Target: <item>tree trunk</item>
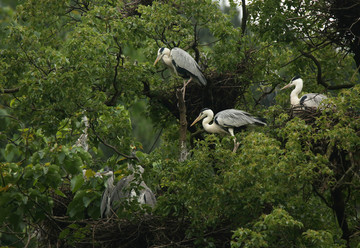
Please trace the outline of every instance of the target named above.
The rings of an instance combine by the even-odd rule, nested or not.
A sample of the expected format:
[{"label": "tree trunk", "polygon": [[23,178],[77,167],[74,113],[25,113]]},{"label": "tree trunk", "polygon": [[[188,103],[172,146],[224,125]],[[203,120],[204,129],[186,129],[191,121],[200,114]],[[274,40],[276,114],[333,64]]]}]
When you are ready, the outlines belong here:
[{"label": "tree trunk", "polygon": [[182,90],[177,88],[176,95],[178,99],[179,116],[180,124],[179,134],[180,148],[180,156],[179,161],[182,162],[186,160],[187,158],[188,153],[186,145],[187,124],[186,115],[186,107]]},{"label": "tree trunk", "polygon": [[342,235],[342,239],[346,240],[348,248],[349,247],[350,231],[347,222],[345,212],[345,205],[346,205],[343,193],[341,189],[342,188],[338,188],[330,192],[333,200],[333,209],[335,212],[339,226],[341,229],[343,233]]},{"label": "tree trunk", "polygon": [[[347,42],[347,44],[353,53],[354,55],[354,59],[358,69],[360,66],[360,20],[359,22],[360,5],[359,0],[337,0],[333,1],[329,1],[331,5],[330,11],[335,15],[333,16],[337,19],[337,23],[338,27],[337,30],[339,33],[339,40],[341,44],[345,39]],[[360,70],[357,71],[360,73]]]},{"label": "tree trunk", "polygon": [[242,35],[244,35],[246,30],[247,20],[248,15],[247,11],[246,4],[245,0],[243,0],[241,1],[242,5],[242,18],[241,23]]},{"label": "tree trunk", "polygon": [[342,151],[335,148],[329,158],[330,161],[333,166],[334,176],[336,180],[339,185],[335,185],[330,191],[332,200],[332,209],[334,210],[339,226],[342,231],[342,239],[346,240],[347,244],[348,248],[351,234],[351,230],[350,230],[347,222],[346,207],[346,200],[344,194],[344,190],[346,190],[346,185],[351,182],[351,179],[345,177],[348,170],[351,166],[346,158],[346,152]]}]

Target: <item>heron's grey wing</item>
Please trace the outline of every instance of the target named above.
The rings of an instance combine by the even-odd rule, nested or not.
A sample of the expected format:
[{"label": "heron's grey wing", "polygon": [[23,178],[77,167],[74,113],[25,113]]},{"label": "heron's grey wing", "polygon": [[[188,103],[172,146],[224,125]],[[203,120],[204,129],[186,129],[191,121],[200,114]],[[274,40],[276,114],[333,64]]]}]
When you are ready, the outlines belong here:
[{"label": "heron's grey wing", "polygon": [[154,194],[150,188],[144,183],[146,182],[141,182],[141,184],[140,184],[143,188],[140,195],[141,195],[142,199],[140,199],[140,202],[144,204],[146,204],[152,207],[154,207],[156,203],[156,198]]},{"label": "heron's grey wing", "polygon": [[130,181],[129,176],[121,179],[117,184],[112,192],[110,200],[112,209],[116,212],[116,211],[119,207],[120,202],[126,198],[128,198],[130,194],[128,188]]},{"label": "heron's grey wing", "polygon": [[180,69],[184,69],[194,76],[201,84],[205,86],[207,82],[204,76],[201,71],[200,67],[197,63],[192,56],[182,49],[176,47],[171,50],[171,54],[170,54],[173,61],[175,62],[176,66],[182,68]]},{"label": "heron's grey wing", "polygon": [[323,100],[328,98],[324,95],[323,94],[315,93],[309,93],[304,95],[300,98],[300,105],[303,105],[307,107],[318,107]]},{"label": "heron's grey wing", "polygon": [[231,109],[227,109],[229,110],[225,110],[221,111],[215,115],[214,119],[218,125],[220,125],[226,127],[241,127],[241,126],[253,124],[266,125],[266,123],[246,112],[241,110]]},{"label": "heron's grey wing", "polygon": [[101,218],[103,218],[108,214],[106,214],[109,210],[107,209],[108,201],[111,196],[109,195],[111,194],[109,189],[107,188],[106,188],[102,195],[100,209]]}]

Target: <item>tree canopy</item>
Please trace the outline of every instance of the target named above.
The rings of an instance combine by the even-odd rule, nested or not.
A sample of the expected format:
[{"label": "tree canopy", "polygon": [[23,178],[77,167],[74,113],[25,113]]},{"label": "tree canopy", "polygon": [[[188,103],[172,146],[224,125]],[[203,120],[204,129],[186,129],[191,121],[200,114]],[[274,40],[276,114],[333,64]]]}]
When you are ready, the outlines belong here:
[{"label": "tree canopy", "polygon": [[[201,0],[126,0],[122,1],[102,0],[21,0],[17,2],[0,1],[0,72],[0,246],[19,247],[230,247],[357,247],[360,240],[360,73],[360,5],[358,1],[273,0],[231,1],[227,6],[223,1]],[[127,169],[129,164],[144,166],[145,171],[142,177],[158,198],[156,207],[139,206],[134,199],[124,202],[112,219],[100,219],[100,202],[106,179],[96,175],[107,166],[114,171],[117,181],[131,172]],[[240,146],[236,153],[232,152],[233,141],[231,137],[205,133],[200,124],[190,127],[191,123],[205,106],[216,112],[231,108],[241,109],[267,120],[267,126],[251,128],[236,134]],[[178,95],[184,81],[163,66],[153,67],[159,47],[180,47],[192,55],[201,67],[208,83],[205,87],[191,82],[187,87],[184,99]],[[296,74],[304,79],[304,92],[316,92],[327,95],[326,108],[317,109],[290,109],[289,91],[279,91]],[[141,185],[133,185],[137,193]]]}]

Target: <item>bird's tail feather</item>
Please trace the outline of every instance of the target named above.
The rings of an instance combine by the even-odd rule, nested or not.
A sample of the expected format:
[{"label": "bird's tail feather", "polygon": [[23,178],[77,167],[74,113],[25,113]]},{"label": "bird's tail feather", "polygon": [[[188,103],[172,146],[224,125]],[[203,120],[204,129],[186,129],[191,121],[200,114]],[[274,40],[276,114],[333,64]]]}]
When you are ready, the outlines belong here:
[{"label": "bird's tail feather", "polygon": [[204,87],[205,86],[207,85],[207,81],[203,75],[202,74],[199,78],[200,85],[201,83]]},{"label": "bird's tail feather", "polygon": [[268,125],[267,124],[267,120],[264,118],[259,117],[255,117],[255,119],[258,121],[254,123],[257,125],[264,126]]}]

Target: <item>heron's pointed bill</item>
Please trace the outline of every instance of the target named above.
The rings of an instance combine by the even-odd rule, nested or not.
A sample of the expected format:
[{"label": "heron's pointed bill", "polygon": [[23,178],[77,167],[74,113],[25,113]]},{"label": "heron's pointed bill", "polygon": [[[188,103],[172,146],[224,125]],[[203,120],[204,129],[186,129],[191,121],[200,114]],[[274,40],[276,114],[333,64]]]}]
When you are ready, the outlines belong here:
[{"label": "heron's pointed bill", "polygon": [[111,171],[105,171],[107,170],[100,172],[99,174],[102,176],[112,176],[113,174],[113,172]]},{"label": "heron's pointed bill", "polygon": [[292,84],[291,82],[279,90],[283,90],[288,88],[293,85]]},{"label": "heron's pointed bill", "polygon": [[159,54],[156,59],[154,63],[154,66],[156,66],[156,65],[161,58],[162,56],[163,55]]},{"label": "heron's pointed bill", "polygon": [[191,127],[192,126],[200,120],[202,119],[202,115],[199,115],[190,126]]}]

